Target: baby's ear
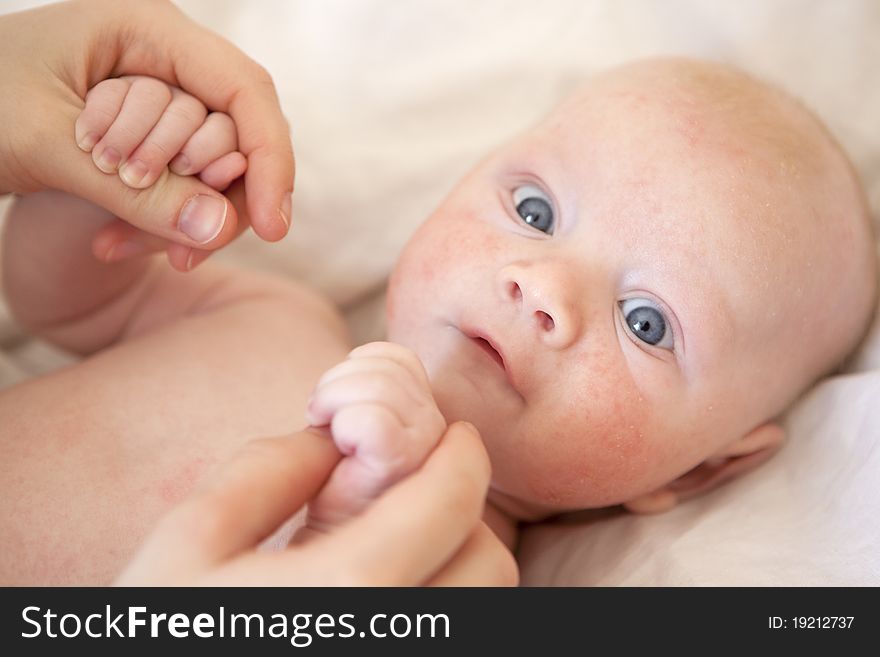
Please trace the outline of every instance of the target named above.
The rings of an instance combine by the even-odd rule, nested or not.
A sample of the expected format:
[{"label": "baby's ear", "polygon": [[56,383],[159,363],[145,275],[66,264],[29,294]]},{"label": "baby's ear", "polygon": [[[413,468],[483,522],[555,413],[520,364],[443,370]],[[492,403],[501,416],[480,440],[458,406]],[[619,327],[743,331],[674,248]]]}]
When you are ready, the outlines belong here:
[{"label": "baby's ear", "polygon": [[776,423],[770,422],[761,425],[739,439],[727,445],[702,463],[663,487],[624,503],[623,506],[633,513],[659,513],[670,509],[676,505],[678,501],[701,494],[716,487],[720,484],[754,468],[764,462],[777,451],[785,437],[784,429]]}]

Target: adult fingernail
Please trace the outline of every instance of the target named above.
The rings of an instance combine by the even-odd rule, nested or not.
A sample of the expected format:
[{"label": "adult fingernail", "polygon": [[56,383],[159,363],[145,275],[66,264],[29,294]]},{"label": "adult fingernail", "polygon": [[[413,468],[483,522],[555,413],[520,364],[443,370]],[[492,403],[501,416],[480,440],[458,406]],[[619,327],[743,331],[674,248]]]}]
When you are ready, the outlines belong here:
[{"label": "adult fingernail", "polygon": [[178,226],[180,231],[199,244],[204,244],[216,238],[222,230],[225,223],[227,208],[225,200],[215,197],[201,194],[193,197],[187,201],[180,214]]},{"label": "adult fingernail", "polygon": [[291,195],[287,195],[282,201],[281,206],[279,212],[281,218],[287,230],[290,226],[290,222],[292,207],[292,200]]},{"label": "adult fingernail", "polygon": [[100,139],[100,134],[93,132],[88,132],[78,143],[79,148],[86,152],[90,152],[94,146]]},{"label": "adult fingernail", "polygon": [[113,246],[109,249],[104,257],[104,261],[108,263],[117,262],[135,256],[143,254],[145,250],[144,246],[139,243],[131,241],[123,241]]},{"label": "adult fingernail", "polygon": [[105,173],[115,173],[121,160],[119,153],[115,149],[108,147],[101,150],[101,151],[97,156],[93,150],[93,160],[98,168]]},{"label": "adult fingernail", "polygon": [[139,188],[142,184],[149,171],[147,166],[142,160],[131,160],[124,163],[119,171],[119,175],[125,184],[130,187]]}]

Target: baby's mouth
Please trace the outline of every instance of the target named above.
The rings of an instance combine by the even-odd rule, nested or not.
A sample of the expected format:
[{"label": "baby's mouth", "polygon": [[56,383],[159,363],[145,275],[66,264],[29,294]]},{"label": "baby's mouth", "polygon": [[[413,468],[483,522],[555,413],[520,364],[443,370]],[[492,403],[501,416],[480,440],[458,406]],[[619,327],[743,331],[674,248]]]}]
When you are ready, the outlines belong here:
[{"label": "baby's mouth", "polygon": [[466,326],[461,328],[456,327],[462,336],[467,339],[497,365],[511,389],[524,402],[524,398],[519,386],[519,380],[510,363],[505,357],[503,346],[499,345],[485,330]]},{"label": "baby's mouth", "polygon": [[503,352],[491,339],[475,333],[471,338],[477,346],[493,360],[500,368],[506,380],[516,394],[521,398],[523,398],[512,371],[505,360]]},{"label": "baby's mouth", "polygon": [[482,349],[491,357],[492,357],[501,368],[506,370],[504,359],[497,349],[487,339],[477,336],[472,338],[478,345]]}]

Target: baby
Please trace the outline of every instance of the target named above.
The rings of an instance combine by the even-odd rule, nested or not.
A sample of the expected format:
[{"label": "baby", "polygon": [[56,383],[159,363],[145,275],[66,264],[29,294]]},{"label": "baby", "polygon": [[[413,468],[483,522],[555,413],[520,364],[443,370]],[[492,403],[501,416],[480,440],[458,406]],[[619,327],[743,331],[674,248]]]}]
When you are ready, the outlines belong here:
[{"label": "baby", "polygon": [[[11,307],[26,327],[91,359],[0,395],[0,421],[11,404],[19,418],[41,417],[40,408],[60,409],[24,442],[3,436],[0,457],[17,476],[0,494],[0,515],[11,522],[0,573],[23,580],[96,581],[113,577],[158,515],[234,445],[256,435],[289,432],[304,413],[312,426],[325,426],[345,456],[309,510],[308,530],[331,530],[422,463],[451,421],[468,420],[479,429],[494,470],[485,519],[512,546],[517,524],[572,510],[622,505],[634,512],[658,512],[758,465],[774,453],[785,436],[778,417],[812,383],[841,364],[864,335],[874,310],[876,265],[869,213],[857,177],[841,150],[815,117],[788,96],[724,66],[676,58],[632,63],[596,77],[542,122],[481,162],[422,225],[402,252],[389,281],[387,310],[388,343],[371,343],[351,351],[338,313],[312,291],[288,281],[206,265],[184,275],[153,259],[131,258],[125,245],[92,245],[92,236],[112,218],[84,201],[54,193],[22,198],[10,214],[4,241],[4,276]],[[209,146],[193,125],[168,131],[164,159],[220,189],[242,171],[230,127]],[[89,147],[103,170],[114,173],[155,125],[168,125],[167,110],[136,124],[133,111],[118,113],[112,126],[92,126]],[[99,103],[119,108],[126,94],[103,94],[100,85],[88,97],[84,117]],[[137,133],[109,164],[103,157],[114,133]],[[134,177],[123,166],[124,180],[135,187],[155,181],[158,170]]]}]

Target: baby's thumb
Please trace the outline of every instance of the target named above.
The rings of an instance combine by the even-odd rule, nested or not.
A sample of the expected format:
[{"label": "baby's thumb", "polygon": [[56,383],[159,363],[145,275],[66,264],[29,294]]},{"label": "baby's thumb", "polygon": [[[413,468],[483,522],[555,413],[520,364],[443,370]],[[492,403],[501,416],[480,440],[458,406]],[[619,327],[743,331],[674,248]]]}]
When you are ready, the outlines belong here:
[{"label": "baby's thumb", "polygon": [[72,134],[70,140],[57,149],[41,173],[42,182],[48,187],[63,190],[97,204],[134,226],[148,233],[185,246],[211,250],[226,244],[236,235],[237,215],[236,210],[226,197],[194,177],[181,177],[166,170],[151,187],[141,190],[129,188],[116,175],[103,173],[95,167],[89,154],[82,151],[76,146]]}]

